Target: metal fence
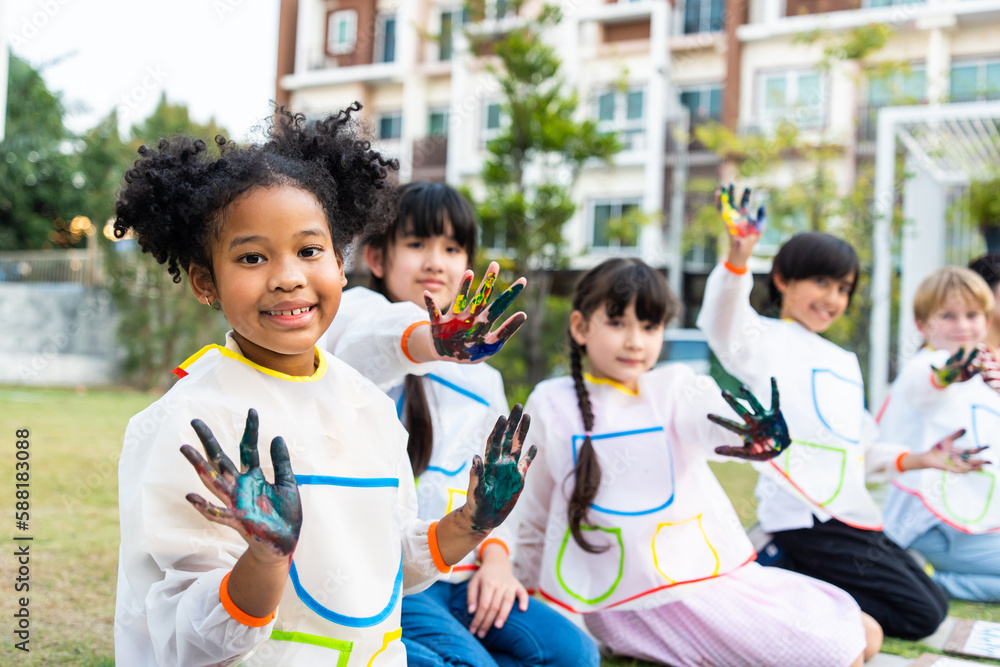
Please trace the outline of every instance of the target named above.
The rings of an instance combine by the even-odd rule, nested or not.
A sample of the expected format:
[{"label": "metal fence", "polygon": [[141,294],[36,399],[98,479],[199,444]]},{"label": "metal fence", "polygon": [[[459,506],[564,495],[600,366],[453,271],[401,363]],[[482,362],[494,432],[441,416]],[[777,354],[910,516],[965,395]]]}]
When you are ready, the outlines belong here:
[{"label": "metal fence", "polygon": [[105,273],[100,253],[95,249],[69,249],[65,250],[0,252],[0,282],[35,283],[70,283],[91,286],[99,286],[104,284]]}]

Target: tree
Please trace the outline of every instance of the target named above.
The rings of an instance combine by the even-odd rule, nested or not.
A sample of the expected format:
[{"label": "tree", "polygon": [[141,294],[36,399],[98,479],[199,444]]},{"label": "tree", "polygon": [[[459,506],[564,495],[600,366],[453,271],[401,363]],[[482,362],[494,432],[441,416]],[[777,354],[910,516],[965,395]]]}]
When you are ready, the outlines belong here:
[{"label": "tree", "polygon": [[[560,8],[545,4],[534,16],[519,16],[517,23],[502,35],[476,33],[475,26],[466,31],[472,50],[485,56],[487,69],[497,78],[501,92],[501,110],[507,121],[486,147],[488,156],[480,172],[486,193],[477,206],[486,239],[502,239],[510,258],[505,267],[515,274],[529,278],[519,304],[529,318],[511,342],[514,349],[505,354],[523,358],[523,368],[515,368],[507,385],[532,387],[547,376],[554,362],[546,356],[544,315],[551,291],[552,270],[566,266],[562,228],[577,210],[570,193],[583,165],[594,160],[608,161],[622,148],[617,136],[600,132],[594,120],[574,121],[579,103],[576,93],[569,93],[560,72],[561,63],[552,46],[543,42],[542,35],[560,21]],[[466,3],[472,17],[484,16],[483,1]],[[548,326],[564,331],[564,321]]]},{"label": "tree", "polygon": [[[128,252],[108,251],[109,289],[121,314],[118,327],[118,342],[125,349],[124,372],[133,383],[143,388],[166,387],[172,379],[170,373],[183,359],[209,342],[220,340],[227,327],[220,312],[206,307],[193,298],[185,277],[180,284],[174,284],[165,269],[150,256],[134,251]],[[94,199],[95,205],[109,206],[113,212],[114,192],[126,169],[134,162],[139,145],[155,143],[176,134],[185,134],[201,138],[212,148],[214,136],[227,133],[212,120],[207,124],[192,123],[186,105],[170,104],[164,95],[151,115],[141,123],[132,127],[130,141],[115,171],[98,169],[98,176],[111,174],[102,182],[113,187]],[[88,135],[89,147],[109,166],[121,152],[115,142],[117,117],[113,114]]]},{"label": "tree", "polygon": [[61,96],[47,88],[40,72],[18,57],[11,55],[9,65],[8,111],[5,138],[0,144],[0,250],[38,249],[56,246],[69,247],[79,244],[84,237],[78,228],[70,228],[70,221],[81,213],[85,199],[75,137],[64,125],[65,109]]}]

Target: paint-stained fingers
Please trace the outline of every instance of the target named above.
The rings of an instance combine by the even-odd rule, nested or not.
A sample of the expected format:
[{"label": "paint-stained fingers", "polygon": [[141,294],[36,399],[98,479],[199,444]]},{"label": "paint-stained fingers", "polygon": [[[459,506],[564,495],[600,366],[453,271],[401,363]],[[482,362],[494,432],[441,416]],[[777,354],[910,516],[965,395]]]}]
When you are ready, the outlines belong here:
[{"label": "paint-stained fingers", "polygon": [[518,433],[519,425],[523,411],[523,406],[517,403],[512,410],[507,420],[507,424],[505,429],[500,453],[502,457],[506,458],[512,455],[513,442],[516,434]]},{"label": "paint-stained fingers", "polygon": [[423,295],[426,307],[432,327],[437,325],[441,318],[441,313],[430,292],[425,290]]},{"label": "paint-stained fingers", "polygon": [[537,448],[535,445],[531,445],[526,453],[520,459],[517,468],[522,478],[524,478],[529,468],[537,453]]},{"label": "paint-stained fingers", "polygon": [[949,446],[950,447],[954,441],[964,436],[966,432],[966,428],[962,428],[950,434],[941,440],[940,444]]},{"label": "paint-stained fingers", "polygon": [[493,289],[499,270],[499,265],[495,262],[491,262],[470,305],[470,311],[472,315],[477,315],[488,301]]},{"label": "paint-stained fingers", "polygon": [[517,460],[520,454],[530,426],[531,417],[524,413],[520,418],[510,451],[512,457]]},{"label": "paint-stained fingers", "polygon": [[740,417],[745,420],[753,416],[748,409],[739,402],[728,390],[724,390],[721,394],[723,398]]},{"label": "paint-stained fingers", "polygon": [[503,415],[499,416],[491,433],[488,439],[486,454],[486,460],[492,463],[496,462],[500,457],[502,452],[502,443],[507,425],[507,419]]},{"label": "paint-stained fingers", "polygon": [[751,457],[748,449],[742,447],[724,446],[719,446],[714,449],[715,453],[722,456],[745,459]]},{"label": "paint-stained fingers", "polygon": [[467,494],[467,504],[474,502],[475,496],[475,492],[481,483],[485,473],[483,460],[477,453],[473,458],[470,468],[468,493]]},{"label": "paint-stained fingers", "polygon": [[198,494],[191,493],[186,495],[186,499],[207,519],[212,522],[233,527],[239,529],[239,522],[232,514],[229,509],[216,506],[210,504]]},{"label": "paint-stained fingers", "polygon": [[460,313],[468,307],[469,294],[474,276],[473,271],[467,270],[463,276],[459,290],[454,300],[453,305],[452,312],[456,314]]},{"label": "paint-stained fingers", "polygon": [[743,192],[740,204],[740,209],[745,210],[749,203],[751,195],[751,188],[745,188]]},{"label": "paint-stained fingers", "polygon": [[222,450],[209,427],[202,420],[194,419],[191,424],[203,446],[208,458],[219,472],[228,478],[231,483],[235,482],[235,479],[239,474],[235,466],[229,458]]},{"label": "paint-stained fingers", "polygon": [[232,484],[222,475],[218,472],[203,458],[199,452],[189,445],[183,445],[179,450],[192,465],[205,486],[220,500],[228,505],[232,503],[234,490]]},{"label": "paint-stained fingers", "polygon": [[756,230],[759,231],[764,227],[766,220],[766,206],[763,205],[758,208],[757,214],[757,218],[755,226]]},{"label": "paint-stained fingers", "polygon": [[486,342],[491,344],[496,343],[501,347],[510,339],[528,318],[524,312],[517,312],[509,318],[494,332],[487,336]]},{"label": "paint-stained fingers", "polygon": [[756,397],[751,391],[747,385],[741,384],[739,388],[740,392],[745,400],[749,403],[754,415],[759,416],[766,412],[762,405]]},{"label": "paint-stained fingers", "polygon": [[257,447],[259,428],[259,423],[257,411],[251,408],[248,412],[243,435],[240,444],[240,452],[241,468],[244,472],[253,468],[259,467],[259,457]]},{"label": "paint-stained fingers", "polygon": [[706,417],[714,423],[742,436],[749,435],[751,431],[751,428],[745,424],[740,423],[714,414],[710,414]]},{"label": "paint-stained fingers", "polygon": [[297,489],[297,484],[290,460],[290,456],[286,445],[282,437],[278,436],[273,439],[270,446],[270,452],[271,460],[274,470],[274,486],[289,489]]},{"label": "paint-stained fingers", "polygon": [[523,277],[517,280],[498,296],[490,305],[487,310],[486,321],[492,328],[493,323],[497,321],[526,286],[526,279]]},{"label": "paint-stained fingers", "polygon": [[777,381],[775,377],[771,377],[771,400],[770,411],[773,413],[777,413],[780,409],[780,393],[778,387]]}]

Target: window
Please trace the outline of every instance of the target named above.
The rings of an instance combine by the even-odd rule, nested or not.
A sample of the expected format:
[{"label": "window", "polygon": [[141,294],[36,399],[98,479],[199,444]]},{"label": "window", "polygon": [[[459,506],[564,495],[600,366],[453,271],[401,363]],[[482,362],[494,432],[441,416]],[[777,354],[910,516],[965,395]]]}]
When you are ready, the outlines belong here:
[{"label": "window", "polygon": [[448,132],[448,120],[449,116],[447,111],[430,111],[428,118],[428,136],[445,136]]},{"label": "window", "polygon": [[601,94],[596,98],[596,113],[599,129],[605,132],[620,132],[626,150],[641,150],[644,146],[644,110],[645,97],[643,88],[636,88],[624,92],[614,91]]},{"label": "window", "polygon": [[459,9],[442,10],[440,19],[439,50],[439,61],[448,61],[453,58],[454,50],[454,38],[455,32],[461,28],[461,26],[468,22],[468,17],[469,13],[467,8]]},{"label": "window", "polygon": [[991,100],[1000,99],[1000,59],[977,61],[968,61],[952,65],[950,73],[950,97],[952,102],[961,102]]},{"label": "window", "polygon": [[639,211],[640,201],[637,197],[628,199],[597,201],[593,206],[592,221],[591,246],[596,248],[619,247],[634,247],[638,244],[639,222],[634,217]]},{"label": "window", "polygon": [[716,32],[724,29],[724,16],[725,0],[687,0],[684,5],[684,34],[690,34],[706,32]]},{"label": "window", "polygon": [[349,53],[354,50],[357,30],[357,12],[353,10],[340,10],[331,12],[328,16],[327,37],[327,52],[333,55]]},{"label": "window", "polygon": [[396,19],[395,15],[382,15],[377,18],[376,24],[375,47],[374,52],[375,62],[390,63],[395,61],[396,33]]},{"label": "window", "polygon": [[825,119],[825,78],[816,70],[799,70],[795,71],[762,74],[759,78],[757,102],[757,117],[761,126],[770,127],[782,121],[791,122],[802,128],[817,128],[823,126]]},{"label": "window", "polygon": [[402,120],[402,112],[395,113],[389,113],[378,115],[379,140],[391,140],[401,138]]},{"label": "window", "polygon": [[922,103],[927,102],[925,69],[923,65],[911,65],[907,71],[894,73],[884,76],[871,78],[868,82],[866,108],[859,118],[859,138],[866,140],[874,140],[877,127],[878,109],[888,106]]},{"label": "window", "polygon": [[482,141],[484,145],[489,141],[499,135],[501,128],[505,126],[509,121],[499,102],[487,102],[483,108]]},{"label": "window", "polygon": [[680,104],[689,111],[692,127],[702,124],[710,120],[718,121],[721,119],[722,89],[720,85],[711,84],[707,85],[682,89],[680,95]]}]

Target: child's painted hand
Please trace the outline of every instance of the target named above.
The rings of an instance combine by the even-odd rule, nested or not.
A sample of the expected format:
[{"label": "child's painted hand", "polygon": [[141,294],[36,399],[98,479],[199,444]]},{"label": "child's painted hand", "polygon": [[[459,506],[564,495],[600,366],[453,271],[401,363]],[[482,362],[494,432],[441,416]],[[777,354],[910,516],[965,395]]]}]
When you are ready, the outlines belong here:
[{"label": "child's painted hand", "polygon": [[232,527],[248,542],[250,550],[263,559],[288,560],[296,547],[302,524],[302,511],[298,488],[284,440],[279,437],[273,439],[270,451],[275,477],[274,485],[267,482],[259,466],[257,446],[258,432],[258,416],[255,410],[249,409],[240,449],[241,468],[239,473],[232,462],[222,450],[209,427],[200,420],[192,420],[192,425],[203,445],[208,462],[190,445],[183,445],[180,450],[197,471],[202,481],[226,506],[218,507],[210,504],[198,494],[187,494],[187,500],[209,521]]},{"label": "child's painted hand", "polygon": [[508,557],[504,553],[491,560],[485,560],[470,580],[467,589],[467,612],[474,615],[469,627],[471,633],[481,638],[485,637],[491,627],[501,628],[505,623],[516,601],[521,612],[527,611],[529,596],[526,589],[513,574]]},{"label": "child's painted hand", "polygon": [[745,407],[727,391],[722,391],[722,396],[743,420],[743,424],[712,414],[708,414],[708,419],[721,426],[742,436],[745,444],[741,447],[722,446],[715,448],[715,452],[721,455],[757,461],[764,461],[774,458],[791,444],[787,426],[779,407],[779,393],[776,380],[771,378],[771,408],[766,411],[746,385],[740,385],[740,392],[750,405],[752,412]]},{"label": "child's painted hand", "polygon": [[978,347],[979,352],[978,359],[978,366],[983,379],[986,384],[996,391],[1000,392],[1000,362],[993,351],[986,344],[980,344]]},{"label": "child's painted hand", "polygon": [[518,312],[505,321],[495,332],[490,332],[493,326],[527,284],[523,277],[516,281],[494,300],[492,304],[487,305],[500,266],[492,261],[474,297],[470,301],[469,294],[474,275],[471,269],[465,273],[459,291],[449,312],[442,316],[430,293],[425,291],[424,297],[429,316],[434,347],[441,360],[471,363],[481,361],[497,353],[505,343],[527,319],[525,313]]},{"label": "child's painted hand", "polygon": [[735,199],[734,192],[734,187],[731,183],[728,188],[722,187],[716,192],[717,207],[721,213],[731,237],[742,238],[754,235],[759,237],[763,232],[766,219],[766,210],[764,206],[759,207],[756,219],[750,216],[748,206],[751,192],[749,188],[745,188],[738,208],[734,206]]},{"label": "child's painted hand", "polygon": [[945,365],[939,368],[932,366],[932,380],[936,386],[942,389],[954,383],[967,381],[976,375],[979,371],[976,359],[980,351],[977,347],[972,348],[967,357],[965,347],[960,347],[957,352],[946,360]]},{"label": "child's painted hand", "polygon": [[988,446],[969,449],[959,449],[954,446],[954,441],[963,436],[967,430],[961,429],[943,439],[926,452],[916,455],[910,454],[900,463],[903,470],[933,468],[961,474],[978,471],[989,461],[973,457],[988,448]]},{"label": "child's painted hand", "polygon": [[466,505],[461,509],[470,523],[472,531],[486,533],[502,523],[512,510],[523,488],[525,475],[536,453],[536,447],[530,447],[524,457],[520,457],[522,446],[530,424],[529,415],[522,415],[522,406],[518,403],[511,412],[509,418],[499,417],[488,441],[485,464],[479,455],[474,456]]}]

